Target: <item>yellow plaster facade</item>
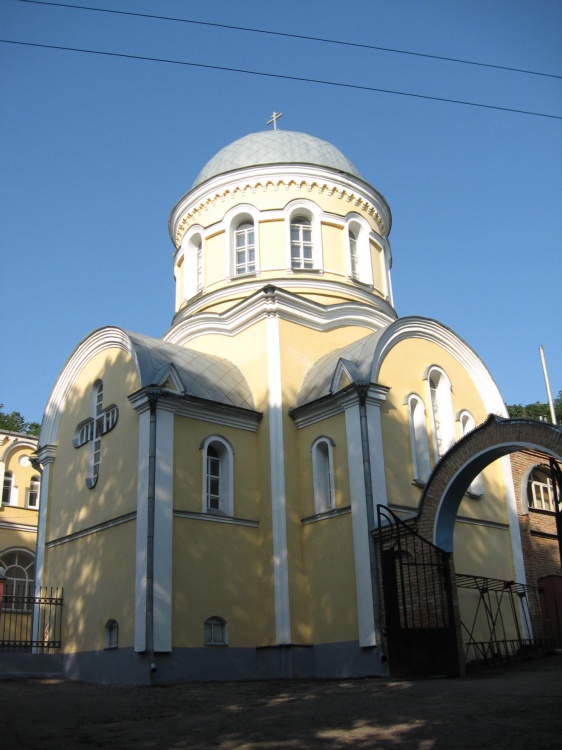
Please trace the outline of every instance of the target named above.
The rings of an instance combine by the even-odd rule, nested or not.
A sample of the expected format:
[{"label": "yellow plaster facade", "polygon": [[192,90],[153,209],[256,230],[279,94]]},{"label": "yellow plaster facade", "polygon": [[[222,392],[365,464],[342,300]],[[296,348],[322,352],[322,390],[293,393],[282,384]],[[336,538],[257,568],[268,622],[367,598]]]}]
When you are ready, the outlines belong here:
[{"label": "yellow plaster facade", "polygon": [[[38,452],[45,470],[38,559],[42,582],[65,587],[63,650],[74,655],[75,673],[88,678],[129,681],[386,674],[387,668],[381,624],[381,596],[371,535],[378,505],[388,506],[404,517],[415,514],[423,485],[446,443],[505,407],[485,366],[464,342],[434,320],[397,318],[391,287],[390,210],[384,199],[334,146],[302,134],[274,131],[247,137],[225,149],[218,163],[212,159],[171,213],[169,228],[174,245],[175,315],[172,326],[160,340],[108,327],[95,332],[77,347],[55,384],[45,414]],[[509,478],[500,466],[490,465],[462,502],[455,532],[455,559],[464,572],[515,578],[520,573],[509,514]],[[460,602],[469,616],[470,596]]]}]

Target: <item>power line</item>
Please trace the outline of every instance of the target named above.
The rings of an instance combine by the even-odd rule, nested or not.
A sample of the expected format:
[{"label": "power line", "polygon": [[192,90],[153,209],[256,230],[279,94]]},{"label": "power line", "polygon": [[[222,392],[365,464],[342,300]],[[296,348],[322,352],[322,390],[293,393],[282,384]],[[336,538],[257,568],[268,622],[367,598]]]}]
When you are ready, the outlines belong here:
[{"label": "power line", "polygon": [[418,57],[500,70],[538,76],[562,79],[562,75],[505,66],[462,59],[366,44],[313,36],[248,27],[189,19],[134,12],[50,2],[46,0],[17,0],[25,3],[91,11],[96,12],[145,18],[219,28],[289,38],[364,49]]},{"label": "power line", "polygon": [[317,84],[322,85],[395,95],[481,108],[546,118],[562,120],[562,116],[517,109],[461,100],[400,91],[349,83],[344,83],[325,80],[235,68],[168,59],[96,50],[35,43],[4,39],[0,39],[1,43],[98,55],[186,66],[226,72]]}]

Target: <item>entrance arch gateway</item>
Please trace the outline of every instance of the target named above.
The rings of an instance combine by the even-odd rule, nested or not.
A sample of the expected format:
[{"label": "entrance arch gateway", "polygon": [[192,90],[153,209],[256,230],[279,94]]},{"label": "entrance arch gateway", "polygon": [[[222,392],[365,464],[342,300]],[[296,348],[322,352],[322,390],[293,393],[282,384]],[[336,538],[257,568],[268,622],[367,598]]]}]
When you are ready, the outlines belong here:
[{"label": "entrance arch gateway", "polygon": [[425,486],[420,499],[416,526],[419,533],[442,549],[452,553],[455,518],[466,489],[484,468],[497,459],[520,450],[533,449],[543,452],[558,461],[562,461],[562,428],[548,423],[523,419],[504,419],[492,414],[485,421],[454,444],[435,466]]},{"label": "entrance arch gateway", "polygon": [[[421,495],[417,516],[403,521],[384,505],[378,505],[378,528],[375,534],[378,550],[383,598],[383,614],[391,675],[398,676],[441,674],[456,674],[464,672],[463,635],[453,557],[453,538],[456,515],[467,488],[488,464],[511,453],[527,449],[534,449],[550,456],[555,462],[562,459],[562,428],[533,420],[509,420],[490,415],[486,421],[467,434],[450,448],[435,466]],[[493,632],[501,615],[501,599],[505,593],[511,604],[516,623],[515,602],[518,596],[526,596],[524,567],[514,559],[516,579],[521,583],[481,578],[480,582],[487,592],[491,585],[499,585],[501,595],[494,607],[485,602],[487,617]],[[513,496],[513,507],[509,509],[514,557],[518,557],[516,548],[521,548],[516,504]],[[525,644],[532,635],[518,632],[518,643]],[[469,642],[474,640],[470,631]]]}]

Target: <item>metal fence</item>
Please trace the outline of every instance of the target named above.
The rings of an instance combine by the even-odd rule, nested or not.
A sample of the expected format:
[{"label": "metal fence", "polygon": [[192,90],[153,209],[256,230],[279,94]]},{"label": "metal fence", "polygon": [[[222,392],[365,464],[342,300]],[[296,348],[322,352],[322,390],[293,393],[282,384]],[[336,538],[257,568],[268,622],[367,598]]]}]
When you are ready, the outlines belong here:
[{"label": "metal fence", "polygon": [[63,589],[44,588],[32,593],[24,586],[20,588],[7,586],[0,605],[0,652],[21,652],[54,653],[61,648],[61,620],[63,601]]}]

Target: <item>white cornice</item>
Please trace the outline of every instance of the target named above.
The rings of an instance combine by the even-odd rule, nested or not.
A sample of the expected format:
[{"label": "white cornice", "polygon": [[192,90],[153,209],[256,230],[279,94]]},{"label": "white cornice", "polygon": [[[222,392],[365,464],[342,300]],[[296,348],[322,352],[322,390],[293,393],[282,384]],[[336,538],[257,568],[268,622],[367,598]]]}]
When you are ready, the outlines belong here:
[{"label": "white cornice", "polygon": [[[176,415],[246,430],[256,432],[262,417],[261,412],[206,400],[198,399],[188,396],[181,396],[168,392],[162,391],[158,398],[158,409],[163,409],[172,412]],[[141,414],[149,408],[149,401],[145,388],[129,396],[130,402],[137,413]]]},{"label": "white cornice", "polygon": [[310,192],[314,190],[321,193],[325,190],[371,214],[375,219],[384,237],[388,236],[391,226],[391,212],[386,200],[376,189],[361,179],[327,168],[310,165],[292,165],[288,164],[250,167],[219,175],[188,192],[176,205],[172,210],[169,221],[169,232],[173,243],[178,248],[185,231],[191,222],[196,220],[207,207],[221,201],[236,199],[248,201],[248,196],[259,190],[264,191],[270,186],[275,190],[288,189],[291,184],[296,184]]},{"label": "white cornice", "polygon": [[367,403],[378,405],[386,399],[389,388],[372,383],[354,383],[343,390],[291,410],[289,413],[298,429],[302,428],[323,420],[336,414],[341,413],[359,403],[363,392]]},{"label": "white cornice", "polygon": [[39,440],[40,446],[55,445],[57,432],[61,414],[74,382],[85,365],[93,356],[109,348],[119,348],[125,350],[131,357],[139,373],[139,367],[135,351],[129,338],[124,330],[114,327],[105,327],[94,331],[78,345],[65,364],[52,390],[48,400],[43,418]]},{"label": "white cornice", "polygon": [[[365,301],[350,301],[329,305],[323,305],[296,294],[270,284],[264,286],[263,281],[256,284],[256,293],[225,311],[218,313],[197,311],[198,303],[183,310],[180,318],[163,337],[164,341],[181,345],[202,334],[219,334],[233,336],[255,323],[272,315],[317,331],[327,331],[346,326],[355,326],[364,327],[371,331],[376,331],[387,327],[396,319],[394,310],[381,299],[381,310],[374,305],[371,296],[364,295]],[[307,287],[311,293],[319,291],[343,294],[347,287],[337,284],[309,284],[307,279]],[[205,307],[212,303],[218,304],[222,295],[208,295],[205,300]]]},{"label": "white cornice", "polygon": [[498,388],[486,366],[471,347],[461,338],[450,329],[437,321],[421,317],[413,316],[397,320],[382,333],[375,350],[371,378],[374,382],[378,380],[380,369],[387,354],[395,345],[404,340],[417,338],[433,342],[444,349],[456,359],[470,375],[477,386],[487,412],[507,417],[507,411]]}]

